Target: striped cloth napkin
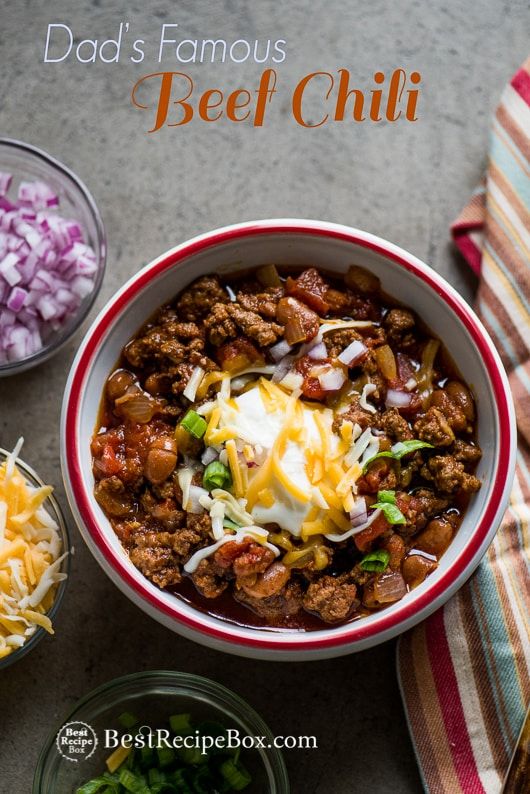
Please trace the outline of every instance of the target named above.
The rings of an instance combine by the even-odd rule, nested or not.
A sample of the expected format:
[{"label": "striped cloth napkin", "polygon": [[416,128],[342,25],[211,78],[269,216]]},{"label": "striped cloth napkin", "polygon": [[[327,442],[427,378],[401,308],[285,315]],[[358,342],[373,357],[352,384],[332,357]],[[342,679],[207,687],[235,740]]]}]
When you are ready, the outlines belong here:
[{"label": "striped cloth napkin", "polygon": [[398,674],[409,725],[426,791],[430,794],[499,794],[530,697],[530,232],[530,58],[506,86],[493,122],[487,177],[451,229],[455,242],[480,279],[476,306],[504,361],[515,400],[519,434],[519,444],[515,480],[509,507],[489,551],[468,583],[441,609],[401,638],[398,648]]}]

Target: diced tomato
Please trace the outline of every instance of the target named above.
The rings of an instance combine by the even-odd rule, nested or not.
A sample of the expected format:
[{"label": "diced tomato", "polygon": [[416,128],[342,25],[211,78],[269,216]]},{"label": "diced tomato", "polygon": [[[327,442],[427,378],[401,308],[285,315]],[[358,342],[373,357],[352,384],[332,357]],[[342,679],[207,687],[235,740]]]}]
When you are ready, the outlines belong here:
[{"label": "diced tomato", "polygon": [[363,552],[368,551],[372,543],[379,537],[389,529],[389,524],[383,514],[381,513],[372,523],[369,527],[354,536],[355,543],[358,549]]},{"label": "diced tomato", "polygon": [[323,400],[330,392],[323,389],[317,377],[310,376],[309,373],[314,367],[330,363],[330,359],[316,361],[308,356],[304,356],[296,362],[295,369],[305,377],[301,388],[304,396],[309,399],[318,400]]},{"label": "diced tomato", "polygon": [[308,306],[320,314],[325,315],[329,310],[329,305],[325,298],[329,286],[315,268],[311,268],[302,272],[298,278],[294,279],[289,277],[286,282],[286,294],[294,296],[302,301]]},{"label": "diced tomato", "polygon": [[398,352],[396,356],[397,365],[399,381],[404,385],[414,374],[414,370],[411,359],[406,355],[400,352]]},{"label": "diced tomato", "polygon": [[117,457],[113,448],[110,444],[106,444],[103,448],[102,454],[100,460],[100,467],[105,476],[108,477],[119,474],[122,468],[122,464]]}]

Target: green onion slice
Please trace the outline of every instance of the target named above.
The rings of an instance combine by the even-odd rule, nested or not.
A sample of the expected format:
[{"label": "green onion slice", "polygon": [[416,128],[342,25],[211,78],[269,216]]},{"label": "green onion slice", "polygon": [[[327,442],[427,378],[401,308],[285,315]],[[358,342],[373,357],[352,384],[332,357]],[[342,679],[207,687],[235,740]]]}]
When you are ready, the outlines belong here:
[{"label": "green onion slice", "polygon": [[225,489],[231,485],[232,481],[229,469],[224,464],[219,461],[213,461],[207,465],[203,475],[203,485],[209,492],[217,488]]},{"label": "green onion slice", "polygon": [[376,502],[370,506],[374,509],[381,509],[388,523],[393,525],[406,523],[406,518],[396,504],[383,501],[380,502]]},{"label": "green onion slice", "polygon": [[396,504],[396,498],[394,490],[380,490],[377,495],[377,502],[383,502],[391,504]]},{"label": "green onion slice", "polygon": [[227,759],[220,767],[220,771],[223,778],[231,785],[233,790],[240,791],[247,787],[251,781],[251,776],[241,763],[236,764],[232,759]]},{"label": "green onion slice", "polygon": [[183,713],[181,714],[173,715],[169,717],[169,722],[171,730],[176,734],[184,735],[191,733],[192,730],[190,720],[190,713]]},{"label": "green onion slice", "polygon": [[398,442],[389,450],[380,452],[368,459],[364,464],[362,469],[363,475],[367,469],[376,459],[383,458],[390,458],[395,460],[399,460],[406,455],[423,448],[433,448],[433,444],[416,439],[406,441]]},{"label": "green onion slice", "polygon": [[180,424],[185,430],[197,439],[202,439],[207,428],[207,421],[192,409],[190,409],[185,415]]},{"label": "green onion slice", "polygon": [[388,565],[390,558],[389,552],[385,550],[376,550],[365,555],[361,561],[360,565],[363,570],[369,572],[381,572],[385,570]]},{"label": "green onion slice", "polygon": [[129,712],[123,712],[118,718],[118,722],[125,728],[129,729],[133,727],[137,724],[138,720],[137,716]]}]

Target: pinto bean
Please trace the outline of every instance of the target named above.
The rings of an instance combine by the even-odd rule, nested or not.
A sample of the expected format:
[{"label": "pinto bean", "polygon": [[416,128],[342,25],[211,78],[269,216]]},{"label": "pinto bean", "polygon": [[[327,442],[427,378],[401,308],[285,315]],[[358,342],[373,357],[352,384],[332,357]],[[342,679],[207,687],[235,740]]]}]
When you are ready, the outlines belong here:
[{"label": "pinto bean", "polygon": [[135,380],[133,374],[124,369],[118,369],[110,375],[107,381],[106,388],[109,399],[114,401],[125,394],[128,388],[134,384]]},{"label": "pinto bean", "polygon": [[290,578],[290,570],[280,562],[274,562],[262,573],[256,576],[249,577],[246,582],[244,577],[238,580],[238,583],[249,596],[256,598],[267,598],[278,594]]},{"label": "pinto bean", "polygon": [[405,555],[405,544],[403,538],[395,532],[388,538],[383,541],[382,546],[390,555],[389,564],[390,570],[397,571],[400,569],[403,558]]},{"label": "pinto bean", "polygon": [[410,588],[416,587],[424,581],[428,574],[429,574],[438,567],[436,562],[428,559],[418,554],[412,554],[404,560],[402,567],[402,574],[405,581]]},{"label": "pinto bean", "polygon": [[450,522],[443,518],[435,518],[429,522],[424,530],[415,538],[414,543],[415,547],[439,558],[445,552],[451,541],[454,533],[454,529]]},{"label": "pinto bean", "polygon": [[144,467],[144,475],[152,484],[159,484],[165,481],[172,473],[175,468],[177,460],[177,449],[175,440],[168,436],[156,439],[148,453]]}]

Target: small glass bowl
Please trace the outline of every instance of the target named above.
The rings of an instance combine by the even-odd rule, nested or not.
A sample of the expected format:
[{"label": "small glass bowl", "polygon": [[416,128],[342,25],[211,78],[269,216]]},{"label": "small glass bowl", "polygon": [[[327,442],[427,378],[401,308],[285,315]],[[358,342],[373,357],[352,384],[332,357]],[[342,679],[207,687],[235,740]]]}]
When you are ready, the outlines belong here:
[{"label": "small glass bowl", "polygon": [[98,268],[92,291],[82,300],[74,315],[57,331],[52,333],[49,339],[40,350],[20,360],[0,364],[0,378],[27,370],[50,358],[68,341],[85,319],[99,292],[104,274],[106,259],[106,237],[102,220],[94,200],[84,183],[66,166],[42,150],[27,143],[0,137],[0,171],[12,173],[14,178],[9,192],[16,195],[20,181],[43,180],[58,194],[60,214],[78,221],[84,229],[86,240],[92,247],[96,255]]},{"label": "small glass bowl", "polygon": [[[70,552],[70,540],[67,525],[57,500],[51,495],[44,501],[43,506],[57,523],[59,527],[62,544],[61,554],[67,551]],[[38,626],[34,633],[23,646],[14,650],[8,655],[0,659],[0,671],[19,660],[31,651],[47,633],[45,629]],[[32,468],[25,463],[18,457],[15,464],[31,486],[40,487],[46,485]],[[53,604],[46,615],[53,621],[60,607],[68,581],[68,578],[58,583]],[[61,565],[60,571],[68,576],[70,569],[70,553],[68,553]],[[0,447],[0,465],[4,462],[10,453]]]},{"label": "small glass bowl", "polygon": [[[33,782],[32,794],[73,794],[77,787],[106,771],[105,761],[112,751],[103,747],[104,730],[121,729],[117,720],[120,714],[127,712],[137,715],[142,725],[146,725],[154,730],[167,724],[168,717],[175,713],[190,713],[192,718],[220,720],[225,726],[239,729],[240,735],[262,736],[271,747],[242,750],[242,760],[252,776],[252,782],[247,790],[253,794],[289,794],[290,788],[284,761],[279,749],[272,747],[273,735],[260,716],[236,694],[215,682],[195,675],[172,671],[148,671],[117,678],[99,687],[78,702],[64,720],[49,736],[40,754]],[[93,755],[74,763],[60,754],[56,742],[56,737],[63,724],[79,721],[88,724],[97,735],[98,743]]]}]

